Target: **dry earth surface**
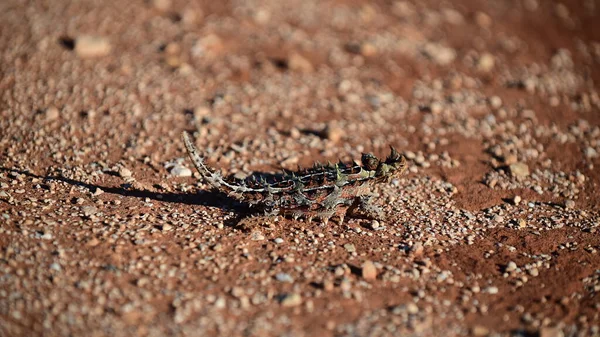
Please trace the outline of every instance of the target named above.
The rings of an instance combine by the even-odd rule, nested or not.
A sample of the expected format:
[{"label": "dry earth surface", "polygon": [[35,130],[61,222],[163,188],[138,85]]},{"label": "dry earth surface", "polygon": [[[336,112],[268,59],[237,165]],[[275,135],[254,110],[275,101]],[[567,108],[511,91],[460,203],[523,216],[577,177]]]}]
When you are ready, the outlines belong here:
[{"label": "dry earth surface", "polygon": [[[0,10],[0,336],[163,336],[167,335],[278,336],[591,336],[600,334],[600,172],[600,97],[594,83],[600,80],[600,2],[591,0],[557,2],[537,0],[377,1],[340,0],[128,1],[2,0]],[[409,173],[373,190],[387,217],[383,220],[353,219],[324,225],[281,218],[266,219],[249,227],[237,226],[248,210],[228,198],[211,192],[192,170],[179,134],[184,130],[191,132],[210,163],[229,176],[309,166],[316,161],[359,159],[361,151],[385,155],[392,144],[410,159]]]}]

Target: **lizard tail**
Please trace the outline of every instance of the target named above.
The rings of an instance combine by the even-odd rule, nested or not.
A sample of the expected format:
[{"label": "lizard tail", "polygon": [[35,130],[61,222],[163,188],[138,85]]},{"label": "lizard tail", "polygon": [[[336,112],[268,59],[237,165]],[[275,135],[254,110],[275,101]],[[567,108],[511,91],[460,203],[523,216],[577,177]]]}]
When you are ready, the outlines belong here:
[{"label": "lizard tail", "polygon": [[185,130],[182,134],[182,138],[183,140],[189,156],[197,170],[205,181],[206,181],[213,187],[221,190],[223,185],[227,185],[218,172],[214,172],[205,165],[204,159],[200,154],[198,150],[194,145],[188,133]]},{"label": "lizard tail", "polygon": [[241,186],[240,186],[229,183],[223,179],[220,173],[212,170],[207,167],[204,162],[204,158],[200,154],[198,150],[194,145],[188,133],[184,131],[181,135],[190,158],[197,170],[205,181],[206,181],[214,188],[226,192],[242,193],[255,191],[257,190]]}]

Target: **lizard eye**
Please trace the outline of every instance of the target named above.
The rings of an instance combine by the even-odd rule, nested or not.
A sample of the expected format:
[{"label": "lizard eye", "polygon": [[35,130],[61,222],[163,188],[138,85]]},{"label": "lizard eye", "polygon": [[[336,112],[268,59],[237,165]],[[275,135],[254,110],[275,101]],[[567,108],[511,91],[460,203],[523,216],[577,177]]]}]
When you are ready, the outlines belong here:
[{"label": "lizard eye", "polygon": [[364,154],[363,152],[361,159],[362,164],[365,169],[371,171],[376,170],[379,165],[379,159],[373,155],[371,154]]}]

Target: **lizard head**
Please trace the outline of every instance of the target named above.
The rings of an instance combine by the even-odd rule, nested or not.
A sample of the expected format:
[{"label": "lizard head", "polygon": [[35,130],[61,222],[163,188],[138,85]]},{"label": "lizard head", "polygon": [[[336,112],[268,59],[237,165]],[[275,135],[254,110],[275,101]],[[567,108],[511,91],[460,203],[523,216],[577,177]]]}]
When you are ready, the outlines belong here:
[{"label": "lizard head", "polygon": [[373,176],[390,180],[394,177],[403,173],[407,166],[405,157],[397,152],[392,146],[390,155],[385,160],[381,160],[371,154],[363,154],[361,158],[362,165],[364,170],[373,172]]}]

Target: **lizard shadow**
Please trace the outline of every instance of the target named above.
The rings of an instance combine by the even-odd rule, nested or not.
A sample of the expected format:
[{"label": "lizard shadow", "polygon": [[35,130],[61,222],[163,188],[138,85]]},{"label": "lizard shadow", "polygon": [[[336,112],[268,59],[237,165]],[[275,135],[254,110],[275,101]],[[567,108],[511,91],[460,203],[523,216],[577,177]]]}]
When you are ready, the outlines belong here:
[{"label": "lizard shadow", "polygon": [[[200,205],[210,207],[218,208],[224,211],[235,211],[235,216],[224,221],[225,226],[239,229],[238,223],[247,216],[256,213],[246,204],[242,203],[220,191],[212,190],[199,190],[193,193],[156,192],[134,188],[130,183],[124,183],[117,187],[103,185],[85,182],[59,175],[38,175],[27,171],[0,167],[0,172],[5,172],[22,175],[41,180],[41,187],[50,190],[49,183],[55,181],[87,189],[93,193],[100,189],[105,193],[141,199],[148,199],[162,202],[175,203],[189,205]],[[114,175],[111,171],[106,174]]]}]

